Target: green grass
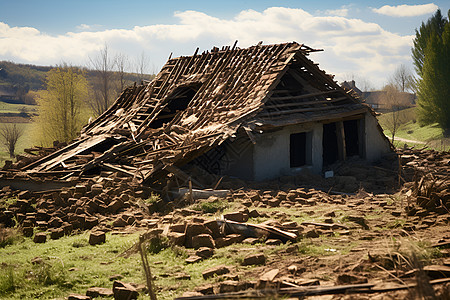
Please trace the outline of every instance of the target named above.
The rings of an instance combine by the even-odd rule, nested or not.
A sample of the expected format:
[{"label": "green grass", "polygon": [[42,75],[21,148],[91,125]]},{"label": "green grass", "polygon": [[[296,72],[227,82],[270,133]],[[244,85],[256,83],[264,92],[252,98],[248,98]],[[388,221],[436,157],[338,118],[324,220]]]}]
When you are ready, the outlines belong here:
[{"label": "green grass", "polygon": [[[398,147],[402,147],[406,144],[417,148],[430,148],[443,151],[450,149],[450,140],[444,138],[442,128],[439,127],[437,123],[424,126],[419,125],[416,119],[416,108],[412,108],[401,111],[404,122],[400,126],[397,131],[395,137],[401,138],[409,140],[423,142],[421,143],[417,143],[394,140],[394,146]],[[379,122],[383,129],[386,136],[391,137],[392,133],[387,128],[387,123],[392,113],[386,113],[379,116],[378,117]]]},{"label": "green grass", "polygon": [[[33,127],[34,129],[34,124],[32,123],[15,123],[18,127],[22,128],[23,132],[22,136],[19,139],[16,146],[16,150],[15,153],[18,154],[23,154],[25,148],[29,148],[35,145],[34,132]],[[5,146],[1,145],[0,146],[0,166],[3,166],[5,160],[12,160],[10,159],[9,154],[6,150]],[[0,123],[0,127],[1,126],[6,123]]]},{"label": "green grass", "polygon": [[228,202],[224,199],[223,199],[218,198],[213,201],[203,201],[199,203],[194,204],[192,208],[192,209],[206,213],[212,213],[221,212],[225,209],[229,207],[229,206]]},{"label": "green grass", "polygon": [[[58,240],[49,240],[43,244],[34,244],[30,238],[19,239],[10,245],[0,248],[0,264],[4,271],[0,273],[0,298],[15,299],[62,299],[72,293],[84,294],[88,288],[94,286],[112,288],[112,282],[108,279],[112,275],[119,274],[123,277],[121,281],[139,284],[145,284],[145,277],[142,270],[141,261],[139,253],[134,253],[126,257],[120,255],[138,241],[139,233],[121,235],[117,234],[107,234],[106,243],[95,246],[88,245],[88,232],[79,235],[64,237]],[[159,299],[172,299],[197,286],[218,281],[217,276],[204,281],[201,273],[207,269],[221,264],[230,265],[235,265],[239,268],[245,269],[252,268],[239,266],[243,256],[251,252],[259,252],[259,245],[235,245],[218,249],[213,257],[195,264],[186,264],[184,261],[192,251],[181,247],[168,247],[164,238],[160,244],[151,246],[148,253],[148,259],[154,279],[155,291]],[[175,279],[177,273],[190,275],[190,279],[185,280]],[[41,263],[35,264],[31,263],[37,256]],[[139,300],[148,297],[141,294]],[[246,247],[246,251],[238,250]]]},{"label": "green grass", "polygon": [[[36,244],[27,238],[18,243],[0,248],[0,264],[6,268],[13,268],[12,273],[3,273],[0,277],[0,285],[10,286],[13,281],[13,288],[9,288],[9,292],[2,290],[4,294],[1,296],[6,296],[10,299],[32,299],[39,298],[44,299],[61,298],[73,292],[78,293],[85,293],[86,289],[92,286],[112,287],[112,283],[108,279],[110,275],[117,274],[123,275],[125,281],[139,283],[143,282],[139,256],[135,255],[129,258],[117,257],[117,254],[122,252],[135,241],[137,241],[137,234],[121,236],[117,235],[108,235],[106,244],[91,247],[86,242],[89,236],[85,233],[77,236],[64,237],[59,240],[50,240],[44,244]],[[30,262],[36,257],[40,257],[43,262],[36,264]]]},{"label": "green grass", "polygon": [[0,113],[20,113],[24,111],[24,112],[29,113],[36,113],[37,111],[37,106],[35,105],[20,104],[16,104],[8,103],[0,101]]}]

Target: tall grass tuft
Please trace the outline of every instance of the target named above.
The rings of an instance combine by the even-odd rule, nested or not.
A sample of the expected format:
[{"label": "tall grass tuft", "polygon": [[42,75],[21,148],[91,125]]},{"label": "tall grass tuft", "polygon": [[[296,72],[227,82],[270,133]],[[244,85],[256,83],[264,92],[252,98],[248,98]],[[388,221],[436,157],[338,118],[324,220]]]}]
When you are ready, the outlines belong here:
[{"label": "tall grass tuft", "polygon": [[30,273],[31,277],[38,283],[45,286],[56,285],[62,287],[66,286],[67,282],[66,281],[66,272],[63,265],[62,261],[55,259],[45,259],[33,265],[32,269]]},{"label": "tall grass tuft", "polygon": [[13,267],[10,266],[5,269],[4,268],[0,274],[0,295],[5,295],[15,291],[16,290],[16,286],[15,281],[16,283]]},{"label": "tall grass tuft", "polygon": [[9,245],[11,245],[18,241],[22,239],[23,237],[16,228],[5,228],[0,225],[0,248],[4,248]]}]

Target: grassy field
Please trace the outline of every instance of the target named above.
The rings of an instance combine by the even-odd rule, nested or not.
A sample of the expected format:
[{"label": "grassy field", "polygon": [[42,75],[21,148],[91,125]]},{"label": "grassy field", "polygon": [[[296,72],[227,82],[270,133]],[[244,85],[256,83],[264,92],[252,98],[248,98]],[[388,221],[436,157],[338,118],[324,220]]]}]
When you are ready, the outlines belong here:
[{"label": "grassy field", "polygon": [[72,292],[84,293],[88,287],[93,286],[111,287],[113,283],[108,280],[110,275],[119,274],[127,281],[141,283],[143,279],[141,271],[140,261],[136,255],[129,258],[120,258],[116,256],[137,241],[137,234],[125,235],[108,235],[106,244],[91,247],[88,243],[88,235],[85,233],[80,235],[64,237],[59,240],[51,240],[44,244],[34,244],[30,238],[18,238],[13,244],[0,249],[0,262],[3,270],[0,274],[0,298],[5,297],[9,299],[43,299],[62,298]]},{"label": "grassy field", "polygon": [[[31,147],[35,145],[35,141],[33,137],[34,133],[33,128],[34,124],[32,123],[15,123],[18,127],[22,128],[23,132],[22,136],[20,138],[17,143],[16,148],[16,154],[20,154],[24,153],[24,149],[27,148]],[[5,160],[11,160],[5,146],[4,145],[0,145],[0,166],[3,166]],[[0,126],[4,126],[5,123],[0,123]]]},{"label": "grassy field", "polygon": [[32,113],[36,113],[37,111],[37,106],[35,105],[20,104],[16,104],[8,103],[0,101],[0,113],[19,113],[23,112]]},{"label": "grassy field", "polygon": [[[82,234],[64,237],[58,240],[50,240],[43,244],[36,244],[29,238],[16,236],[12,245],[7,245],[0,249],[0,263],[2,267],[0,274],[0,299],[63,299],[72,293],[85,294],[89,287],[97,287],[112,288],[113,281],[112,276],[125,282],[145,285],[145,278],[139,253],[135,251],[128,255],[122,255],[138,241],[139,233],[123,234],[107,234],[106,243],[94,246],[88,245],[88,232]],[[251,252],[259,252],[261,244],[251,245],[241,244],[218,249],[212,258],[193,264],[188,264],[184,262],[188,255],[188,250],[183,247],[169,246],[166,240],[154,238],[147,249],[149,262],[154,279],[155,291],[159,299],[172,299],[197,286],[207,283],[212,283],[218,281],[216,277],[204,280],[201,273],[205,270],[221,264],[230,265],[240,264],[244,256]],[[284,249],[290,245],[282,245],[263,251],[268,255]],[[142,292],[139,299],[146,299]],[[253,268],[241,266],[242,270]],[[244,247],[245,251],[238,250]],[[249,280],[255,278],[245,278]]]},{"label": "grassy field", "polygon": [[[403,147],[405,143],[409,146],[413,146],[417,148],[422,148],[424,147],[434,149],[441,151],[450,150],[450,139],[444,138],[443,131],[438,125],[437,123],[421,127],[416,120],[416,108],[411,108],[406,110],[402,111],[403,117],[405,121],[398,129],[395,135],[396,138],[422,142],[422,143],[407,142],[398,140],[394,140],[394,145],[397,147]],[[387,123],[392,113],[385,113],[378,117],[379,122],[383,129],[385,134],[390,138],[392,137],[392,132],[387,129]]]}]

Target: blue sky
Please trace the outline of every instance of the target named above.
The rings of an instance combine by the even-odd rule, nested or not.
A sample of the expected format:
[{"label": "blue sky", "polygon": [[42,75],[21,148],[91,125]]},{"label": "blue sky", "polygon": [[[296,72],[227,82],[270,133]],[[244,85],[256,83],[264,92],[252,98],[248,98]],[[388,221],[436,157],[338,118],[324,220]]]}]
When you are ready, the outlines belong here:
[{"label": "blue sky", "polygon": [[401,63],[411,68],[410,49],[416,28],[439,8],[445,16],[450,6],[450,1],[340,1],[323,0],[319,1],[270,0],[248,1],[243,0],[213,1],[146,1],[86,0],[70,1],[66,0],[12,1],[0,0],[0,59],[40,65],[53,65],[65,62],[76,65],[88,65],[90,59],[94,58],[106,44],[112,55],[122,53],[128,57],[131,72],[139,57],[146,56],[148,72],[157,72],[172,51],[175,56],[192,54],[198,46],[204,51],[215,46],[230,45],[237,39],[241,47],[251,46],[262,40],[265,44],[294,41],[326,50],[310,56],[321,68],[336,76],[338,81],[354,79],[362,85],[380,88]]}]

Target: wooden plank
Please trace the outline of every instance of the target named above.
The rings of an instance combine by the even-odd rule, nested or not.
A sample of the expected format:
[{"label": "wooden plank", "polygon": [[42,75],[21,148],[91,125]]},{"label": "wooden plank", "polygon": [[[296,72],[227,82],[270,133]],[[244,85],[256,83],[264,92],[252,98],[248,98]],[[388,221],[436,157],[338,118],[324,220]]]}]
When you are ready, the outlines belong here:
[{"label": "wooden plank", "polygon": [[[336,90],[330,90],[326,91],[323,91],[306,94],[295,96],[283,96],[271,97],[271,99],[276,100],[297,100],[306,98],[319,96],[326,95],[334,93],[340,93],[340,91]],[[273,92],[277,92],[276,90]]]},{"label": "wooden plank", "polygon": [[320,111],[331,110],[336,109],[339,107],[331,106],[324,106],[324,107],[304,108],[295,109],[289,110],[285,110],[274,112],[265,112],[258,114],[258,117],[271,117],[283,115],[287,115],[295,113],[309,112]]},{"label": "wooden plank", "polygon": [[123,173],[132,177],[142,177],[140,176],[139,176],[138,172],[131,172],[123,168],[116,165],[115,165],[108,163],[100,163],[99,166],[102,167],[103,167],[112,171]]},{"label": "wooden plank", "polygon": [[336,130],[337,140],[338,152],[338,156],[339,160],[345,161],[346,159],[346,151],[345,132],[343,122],[344,121],[338,121],[340,122],[336,122]]},{"label": "wooden plank", "polygon": [[[324,104],[328,104],[337,102],[348,99],[345,97],[339,97],[339,98],[328,100],[320,100],[301,102],[296,102],[288,103],[264,105],[264,109],[279,108],[283,107],[298,106],[305,105]],[[268,101],[271,102],[272,98]]]}]

